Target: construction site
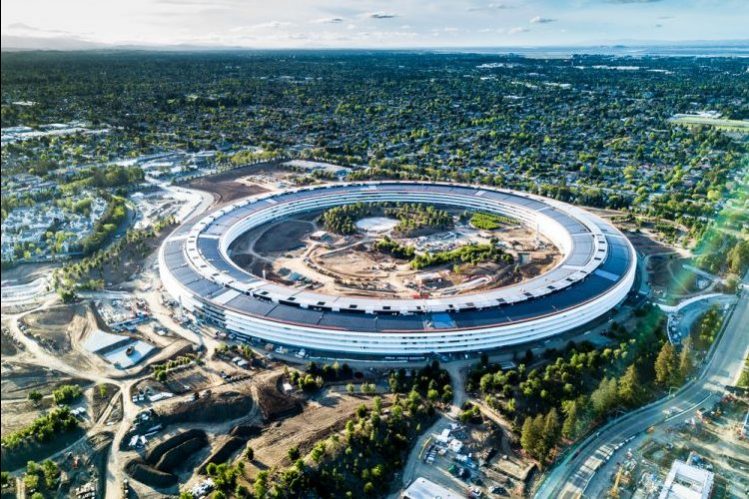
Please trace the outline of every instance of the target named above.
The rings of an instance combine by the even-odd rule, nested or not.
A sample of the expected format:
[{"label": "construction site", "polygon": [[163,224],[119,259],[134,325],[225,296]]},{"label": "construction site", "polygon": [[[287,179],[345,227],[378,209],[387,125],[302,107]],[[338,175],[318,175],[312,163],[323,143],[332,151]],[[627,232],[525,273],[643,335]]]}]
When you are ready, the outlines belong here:
[{"label": "construction site", "polygon": [[[391,298],[445,297],[479,292],[521,282],[547,272],[561,261],[560,251],[542,236],[522,224],[508,220],[492,229],[477,229],[458,210],[448,209],[455,222],[448,230],[437,230],[416,235],[403,234],[398,231],[399,220],[383,216],[367,216],[356,221],[357,230],[353,234],[343,235],[325,229],[320,220],[321,212],[307,213],[261,226],[242,235],[230,248],[231,257],[238,265],[257,276],[289,286],[312,290],[326,294]],[[414,268],[410,260],[377,250],[377,243],[384,240],[390,241],[400,247],[413,249],[414,254],[420,255],[454,251],[466,246],[493,245],[512,257],[503,262],[489,261],[474,263],[452,261],[423,268]]]},{"label": "construction site", "polygon": [[627,448],[623,458],[616,463],[609,475],[601,477],[600,487],[608,497],[616,499],[669,497],[701,497],[724,498],[745,497],[749,492],[749,467],[746,420],[749,408],[746,398],[737,397],[729,393],[713,405],[699,408],[695,416],[683,420],[675,419],[671,425],[648,430],[648,436],[641,445]]}]

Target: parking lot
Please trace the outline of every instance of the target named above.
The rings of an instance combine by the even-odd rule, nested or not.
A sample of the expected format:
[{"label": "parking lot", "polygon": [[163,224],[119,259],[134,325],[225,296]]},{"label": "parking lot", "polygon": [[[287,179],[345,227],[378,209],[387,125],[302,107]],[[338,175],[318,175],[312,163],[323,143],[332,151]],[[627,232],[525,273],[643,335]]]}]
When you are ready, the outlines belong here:
[{"label": "parking lot", "polygon": [[457,493],[469,497],[520,497],[524,494],[525,484],[535,466],[514,453],[502,430],[495,423],[487,421],[480,424],[461,425],[445,419],[438,423],[421,452],[419,463],[415,471],[415,476],[423,477]]}]

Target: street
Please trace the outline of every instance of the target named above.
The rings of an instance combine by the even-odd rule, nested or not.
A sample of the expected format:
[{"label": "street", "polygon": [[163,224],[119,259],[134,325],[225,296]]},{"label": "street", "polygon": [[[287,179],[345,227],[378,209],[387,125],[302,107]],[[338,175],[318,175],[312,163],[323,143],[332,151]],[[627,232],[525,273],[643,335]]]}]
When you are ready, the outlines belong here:
[{"label": "street", "polygon": [[[733,384],[739,374],[749,349],[749,293],[744,289],[724,330],[715,344],[707,362],[698,376],[669,398],[662,399],[611,422],[577,446],[576,450],[563,459],[551,472],[536,493],[535,497],[539,499],[554,497],[570,498],[584,496],[591,481],[603,464],[615,460],[615,456],[626,449],[626,445],[618,445],[634,436],[628,445],[634,447],[645,435],[646,430],[652,426],[668,424],[671,420],[689,418],[702,405],[708,406],[719,400],[726,384]],[[666,418],[664,411],[676,407],[676,411]],[[749,281],[749,274],[743,280],[744,285]]]}]

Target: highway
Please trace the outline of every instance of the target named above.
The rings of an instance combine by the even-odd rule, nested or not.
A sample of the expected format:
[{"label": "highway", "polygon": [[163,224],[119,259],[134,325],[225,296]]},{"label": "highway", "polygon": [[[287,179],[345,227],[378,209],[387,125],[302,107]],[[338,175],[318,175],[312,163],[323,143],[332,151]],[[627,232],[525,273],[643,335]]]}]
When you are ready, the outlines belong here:
[{"label": "highway", "polygon": [[[746,288],[749,278],[749,273],[743,278],[744,288],[722,334],[717,341],[698,375],[670,397],[664,398],[614,420],[586,439],[557,464],[541,485],[535,495],[537,499],[586,497],[586,490],[599,468],[607,462],[615,460],[618,454],[626,452],[626,447],[636,447],[639,440],[645,437],[648,427],[668,424],[691,417],[699,407],[710,406],[720,399],[725,385],[734,383],[749,351],[749,292]],[[666,417],[666,410],[671,410],[670,416]]]}]

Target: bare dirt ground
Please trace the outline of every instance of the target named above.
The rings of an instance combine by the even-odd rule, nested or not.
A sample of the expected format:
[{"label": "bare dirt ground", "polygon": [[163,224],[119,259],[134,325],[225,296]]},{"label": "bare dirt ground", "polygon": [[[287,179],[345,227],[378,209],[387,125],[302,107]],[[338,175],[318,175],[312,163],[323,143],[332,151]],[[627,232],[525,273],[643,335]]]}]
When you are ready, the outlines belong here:
[{"label": "bare dirt ground", "polygon": [[284,221],[265,232],[257,239],[254,245],[255,251],[261,254],[283,252],[299,249],[305,247],[304,239],[316,229],[316,225],[312,222],[295,219]]},{"label": "bare dirt ground", "polygon": [[[35,390],[41,392],[43,396],[52,393],[53,389],[60,385],[67,384],[83,384],[84,380],[80,378],[75,378],[50,368],[22,362],[10,361],[2,361],[2,392],[2,400],[26,400],[30,391]],[[5,424],[5,417],[2,422]]]},{"label": "bare dirt ground", "polygon": [[[424,237],[398,237],[391,229],[390,236],[401,244],[429,248],[427,251],[435,251],[439,248],[454,248],[470,242],[486,243],[494,236],[504,243],[507,250],[520,264],[516,273],[514,264],[487,262],[475,265],[456,265],[449,264],[418,270],[413,270],[407,260],[398,259],[372,249],[372,244],[382,235],[362,234],[342,236],[327,232],[325,241],[311,240],[310,233],[321,228],[317,222],[320,212],[307,214],[265,225],[244,234],[230,248],[233,260],[251,273],[291,286],[305,286],[323,293],[357,296],[381,296],[385,298],[409,298],[421,293],[438,296],[474,293],[508,285],[540,275],[558,263],[562,257],[555,247],[543,239],[538,241],[534,232],[517,224],[504,224],[496,230],[481,231],[465,226]],[[459,239],[452,243],[451,234]]]},{"label": "bare dirt ground", "polygon": [[147,255],[151,254],[157,250],[163,241],[172,231],[175,226],[167,226],[155,237],[147,238],[143,244],[136,247],[129,246],[123,250],[117,259],[104,265],[99,277],[113,290],[122,289],[131,289],[130,280],[139,274],[144,270]]},{"label": "bare dirt ground", "polygon": [[6,359],[17,354],[22,347],[22,345],[16,341],[4,324],[1,329],[0,344],[0,353],[4,359]]},{"label": "bare dirt ground", "polygon": [[223,383],[223,381],[217,373],[209,371],[202,367],[198,366],[191,366],[186,369],[171,372],[165,381],[161,382],[149,377],[143,379],[134,385],[132,389],[134,393],[140,390],[149,390],[153,393],[166,392],[177,394],[200,391],[215,385]]},{"label": "bare dirt ground", "polygon": [[16,285],[31,282],[40,277],[46,276],[59,266],[59,264],[51,263],[31,263],[27,264],[22,264],[7,268],[2,270],[2,282],[4,286],[6,283]]},{"label": "bare dirt ground", "polygon": [[659,241],[648,231],[635,232],[631,231],[626,233],[627,237],[632,243],[637,251],[645,256],[659,254],[674,252],[674,248]]},{"label": "bare dirt ground", "polygon": [[198,178],[187,183],[185,187],[206,191],[211,193],[215,196],[216,202],[216,207],[240,198],[269,191],[268,189],[256,184],[242,181],[243,178],[252,175],[261,174],[266,171],[283,168],[274,163],[264,163],[262,164],[248,166],[211,176]]},{"label": "bare dirt ground", "polygon": [[[25,426],[34,418],[53,406],[50,395],[54,389],[64,384],[72,384],[87,385],[86,380],[72,377],[58,371],[32,364],[4,361],[1,368],[2,379],[0,386],[2,413],[1,423],[3,435]],[[39,403],[35,404],[28,400],[28,395],[32,390],[41,393],[44,397]]]},{"label": "bare dirt ground", "polygon": [[93,387],[87,395],[88,402],[92,412],[92,420],[97,421],[100,419],[106,409],[110,404],[113,397],[118,395],[119,389],[117,385],[110,383],[103,383]]},{"label": "bare dirt ground", "polygon": [[79,304],[61,305],[28,314],[19,321],[19,325],[24,324],[28,327],[24,334],[32,339],[48,352],[53,354],[69,365],[78,366],[82,371],[93,370],[101,374],[106,374],[112,368],[104,360],[85,350],[82,344],[91,332],[104,328],[90,304]]},{"label": "bare dirt ground", "polygon": [[653,256],[649,261],[649,271],[653,288],[667,296],[679,296],[688,295],[700,291],[699,283],[702,279],[690,270],[684,268],[684,264],[689,264],[689,259],[679,258],[677,254],[665,256]]},{"label": "bare dirt ground", "polygon": [[22,320],[29,327],[29,334],[37,337],[39,342],[48,349],[52,349],[62,353],[70,352],[72,344],[71,334],[77,329],[82,329],[87,321],[87,307],[77,304],[73,305],[62,305],[31,313]]},{"label": "bare dirt ground", "polygon": [[[165,430],[150,438],[147,447],[134,450],[124,445],[121,455],[122,462],[127,463],[133,460],[140,462],[147,459],[149,453],[175,436],[188,430],[205,432],[208,442],[183,456],[184,464],[167,471],[176,476],[183,489],[192,480],[198,480],[198,469],[204,460],[224,444],[233,428],[238,425],[260,424],[262,418],[255,397],[255,380],[245,379],[238,382],[227,383],[219,378],[220,384],[214,385],[202,392],[199,400],[193,400],[192,392],[172,398],[152,406],[158,415],[147,423],[147,427],[158,424],[164,424]],[[141,469],[135,474],[144,479],[146,483],[131,478],[131,485],[139,497],[161,497],[165,494],[175,494],[179,491],[174,483],[159,485],[159,477],[154,475],[154,471]],[[213,361],[209,361],[210,367],[202,366],[195,370],[203,376],[217,364]],[[280,370],[263,372],[259,377],[278,375]],[[132,463],[130,473],[134,471]]]},{"label": "bare dirt ground", "polygon": [[[157,351],[143,361],[128,369],[122,370],[116,368],[98,355],[85,349],[83,345],[87,338],[96,330],[108,331],[107,327],[89,302],[79,304],[61,305],[26,315],[21,321],[28,327],[25,334],[48,352],[58,357],[65,363],[79,367],[83,372],[87,371],[114,378],[125,378],[146,374],[150,369],[150,365],[164,361],[192,351],[192,346],[187,340],[167,332],[164,336],[142,332],[138,329],[129,336],[146,340],[157,347]],[[143,329],[149,329],[147,325]]]},{"label": "bare dirt ground", "polygon": [[248,443],[255,451],[255,459],[247,468],[247,477],[254,477],[259,471],[283,464],[290,464],[287,454],[289,449],[298,446],[303,456],[308,451],[314,443],[330,434],[343,428],[346,420],[362,404],[370,407],[373,399],[369,397],[360,397],[328,391],[321,396],[308,402],[303,412],[295,416],[280,421],[265,428],[260,436],[250,439]]}]

